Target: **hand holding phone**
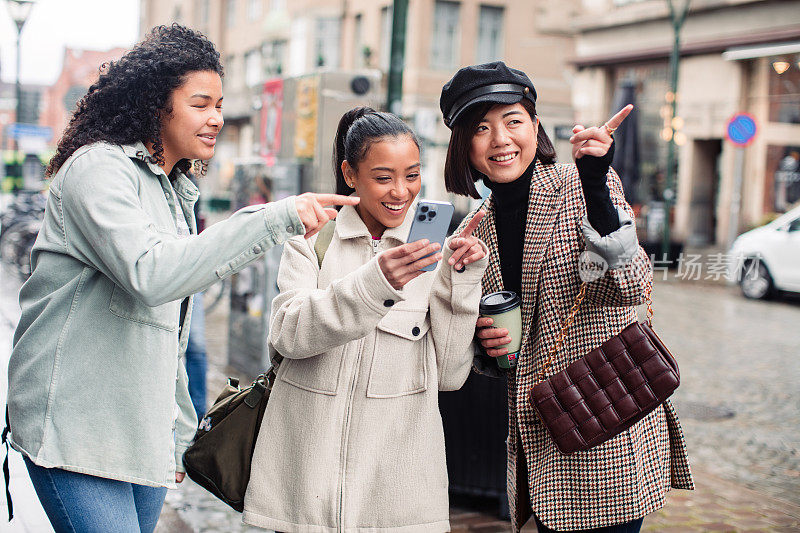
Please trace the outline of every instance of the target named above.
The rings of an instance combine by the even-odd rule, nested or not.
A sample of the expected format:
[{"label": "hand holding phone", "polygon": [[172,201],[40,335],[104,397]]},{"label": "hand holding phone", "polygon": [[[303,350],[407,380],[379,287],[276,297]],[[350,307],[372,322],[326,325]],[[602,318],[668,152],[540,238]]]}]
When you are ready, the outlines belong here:
[{"label": "hand holding phone", "polygon": [[401,290],[405,284],[424,273],[423,268],[442,259],[442,255],[439,251],[441,247],[438,243],[430,243],[427,238],[392,248],[378,255],[378,264],[385,278],[394,289]]},{"label": "hand holding phone", "polygon": [[[417,206],[413,221],[408,236],[407,242],[412,243],[420,240],[425,239],[432,243],[438,243],[440,248],[443,246],[450,224],[454,210],[454,206],[449,202],[429,201],[421,200]],[[420,269],[423,271],[431,271],[436,268],[438,261],[436,261]]]}]

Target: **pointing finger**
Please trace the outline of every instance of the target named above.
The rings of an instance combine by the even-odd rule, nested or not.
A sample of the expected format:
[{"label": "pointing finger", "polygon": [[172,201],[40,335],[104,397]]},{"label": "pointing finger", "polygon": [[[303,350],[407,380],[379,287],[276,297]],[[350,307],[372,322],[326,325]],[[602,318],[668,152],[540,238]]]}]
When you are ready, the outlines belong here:
[{"label": "pointing finger", "polygon": [[323,193],[315,193],[314,196],[319,203],[324,206],[335,205],[354,205],[359,204],[360,198],[356,196],[347,196],[335,194]]},{"label": "pointing finger", "polygon": [[620,125],[633,109],[634,106],[632,104],[628,104],[611,118],[607,122],[608,127],[613,130],[619,127]]},{"label": "pointing finger", "polygon": [[462,231],[459,235],[459,237],[469,237],[475,229],[479,226],[481,221],[486,214],[484,210],[478,210],[466,227]]}]

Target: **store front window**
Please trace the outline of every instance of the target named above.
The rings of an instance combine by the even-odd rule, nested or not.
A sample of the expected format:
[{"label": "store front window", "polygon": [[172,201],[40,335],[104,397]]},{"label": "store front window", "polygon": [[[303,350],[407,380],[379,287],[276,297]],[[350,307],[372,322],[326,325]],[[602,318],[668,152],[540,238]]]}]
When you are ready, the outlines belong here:
[{"label": "store front window", "polygon": [[769,66],[769,122],[800,124],[800,60],[800,56],[777,56],[768,58]]},{"label": "store front window", "polygon": [[769,145],[767,153],[767,166],[765,204],[765,211],[780,213],[787,211],[800,201],[800,146],[787,146]]},{"label": "store front window", "polygon": [[[666,105],[665,96],[668,90],[668,66],[665,62],[653,64],[634,66],[622,66],[615,69],[612,78],[616,90],[612,92],[612,103],[618,98],[616,94],[624,82],[632,82],[636,87],[634,104],[638,112],[639,177],[634,196],[638,203],[646,204],[650,201],[663,199],[664,180],[667,156],[667,143],[660,137],[665,121],[663,114]],[[608,117],[619,109],[610,109]]]}]

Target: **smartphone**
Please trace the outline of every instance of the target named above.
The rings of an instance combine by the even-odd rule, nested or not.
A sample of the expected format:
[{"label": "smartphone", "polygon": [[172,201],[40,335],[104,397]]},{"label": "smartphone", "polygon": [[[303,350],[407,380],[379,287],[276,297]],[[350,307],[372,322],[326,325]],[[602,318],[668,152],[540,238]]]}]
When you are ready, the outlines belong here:
[{"label": "smartphone", "polygon": [[[454,206],[449,202],[421,200],[417,205],[415,215],[409,233],[407,241],[409,243],[417,241],[421,239],[428,239],[429,243],[438,242],[442,248],[444,243],[454,211]],[[422,268],[423,271],[431,271],[435,269],[438,262]]]}]

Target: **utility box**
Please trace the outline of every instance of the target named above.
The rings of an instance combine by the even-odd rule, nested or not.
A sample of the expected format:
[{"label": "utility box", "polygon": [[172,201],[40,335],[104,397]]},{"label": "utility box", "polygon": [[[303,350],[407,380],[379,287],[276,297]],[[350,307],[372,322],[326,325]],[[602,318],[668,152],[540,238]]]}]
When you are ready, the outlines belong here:
[{"label": "utility box", "polygon": [[335,186],[332,162],[334,140],[340,118],[347,111],[358,106],[369,106],[379,111],[385,99],[382,86],[382,73],[376,70],[358,71],[326,71],[298,77],[272,80],[265,83],[261,98],[261,107],[258,122],[262,155],[268,163],[273,160],[284,161],[301,161],[312,166],[302,191],[332,192]]}]

